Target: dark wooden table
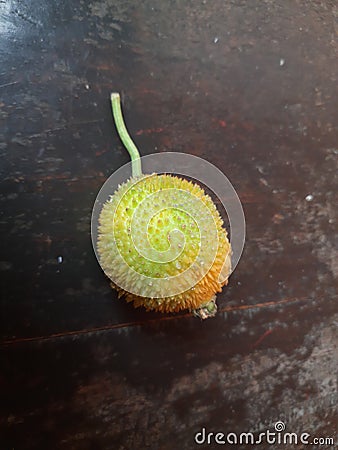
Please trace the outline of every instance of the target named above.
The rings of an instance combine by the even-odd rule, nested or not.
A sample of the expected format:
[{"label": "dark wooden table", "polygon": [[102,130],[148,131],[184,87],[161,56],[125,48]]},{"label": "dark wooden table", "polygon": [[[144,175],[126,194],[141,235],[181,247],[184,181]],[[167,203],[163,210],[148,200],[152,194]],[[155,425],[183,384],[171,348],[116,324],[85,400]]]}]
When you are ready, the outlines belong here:
[{"label": "dark wooden table", "polygon": [[[152,449],[235,448],[229,445],[196,445],[194,437],[204,426],[208,432],[236,433],[273,431],[276,421],[283,421],[288,432],[335,438],[337,446],[337,241],[336,237],[337,177],[337,6],[335,0],[237,1],[145,1],[5,0],[0,2],[0,36],[1,268],[0,450],[102,449]],[[243,204],[248,229],[244,254],[226,289],[218,296],[219,316],[203,322],[186,313],[165,316],[132,309],[112,291],[95,258],[90,239],[90,218],[95,197],[107,177],[129,159],[112,126],[109,98],[111,90],[122,92],[127,125],[143,155],[172,150],[201,156],[219,167],[230,178]],[[319,448],[313,445],[270,445],[266,442],[249,448]]]}]

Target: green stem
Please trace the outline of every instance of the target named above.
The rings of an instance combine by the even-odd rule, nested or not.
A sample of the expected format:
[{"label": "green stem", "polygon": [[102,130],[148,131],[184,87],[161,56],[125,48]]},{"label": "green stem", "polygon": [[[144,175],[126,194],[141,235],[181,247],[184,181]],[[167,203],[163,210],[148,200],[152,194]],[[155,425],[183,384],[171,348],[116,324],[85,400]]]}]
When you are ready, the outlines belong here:
[{"label": "green stem", "polygon": [[132,173],[133,177],[137,177],[142,175],[142,169],[140,155],[138,150],[131,138],[126,128],[121,110],[121,106],[120,97],[119,93],[111,93],[111,104],[116,128],[121,139],[131,158],[132,164]]}]

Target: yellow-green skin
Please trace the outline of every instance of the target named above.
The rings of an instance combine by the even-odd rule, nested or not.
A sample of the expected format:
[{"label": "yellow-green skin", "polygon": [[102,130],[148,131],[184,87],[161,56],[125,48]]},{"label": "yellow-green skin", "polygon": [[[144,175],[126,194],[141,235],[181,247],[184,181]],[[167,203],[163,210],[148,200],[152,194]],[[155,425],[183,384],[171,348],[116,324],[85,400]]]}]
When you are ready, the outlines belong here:
[{"label": "yellow-green skin", "polygon": [[[120,298],[123,294],[128,302],[133,302],[135,307],[143,306],[148,310],[164,312],[175,312],[186,309],[197,310],[214,300],[216,293],[221,291],[227,280],[230,273],[230,246],[222,220],[212,200],[198,185],[174,176],[153,174],[131,179],[124,183],[104,205],[99,220],[98,251],[101,265],[107,276],[113,281],[111,286],[118,290]],[[187,270],[193,263],[196,268],[193,276],[203,273],[202,261],[199,266],[198,259],[201,243],[199,228],[212,220],[217,238],[212,244],[214,248],[208,260],[208,248],[203,248],[206,261],[210,261],[204,275],[200,278],[196,284],[190,285],[182,292],[167,296],[164,291],[161,297],[152,291],[153,280],[169,280]],[[179,230],[185,237],[184,249],[175,248],[179,255],[172,260],[161,262],[144,257],[135,247],[136,240],[142,249],[148,244],[158,252],[175,251],[171,233],[173,229]],[[178,193],[178,197],[185,198],[185,193],[202,202],[208,217],[194,217],[181,208],[169,204],[166,210],[165,199],[175,189]],[[137,207],[155,194],[158,195],[160,205],[153,205],[158,210],[149,221],[143,220]],[[121,262],[121,257],[127,265],[133,269],[133,273],[128,272]],[[135,231],[135,217],[136,211],[140,219]],[[150,203],[146,209],[152,209]],[[178,242],[177,247],[183,247]]]}]

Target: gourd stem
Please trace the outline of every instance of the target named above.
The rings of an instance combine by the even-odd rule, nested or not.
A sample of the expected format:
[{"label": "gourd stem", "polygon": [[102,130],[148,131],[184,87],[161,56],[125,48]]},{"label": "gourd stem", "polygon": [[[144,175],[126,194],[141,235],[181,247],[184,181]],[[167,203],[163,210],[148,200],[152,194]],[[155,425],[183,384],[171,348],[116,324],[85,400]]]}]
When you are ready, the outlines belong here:
[{"label": "gourd stem", "polygon": [[121,107],[120,97],[119,93],[111,93],[111,103],[113,115],[116,127],[121,140],[128,152],[131,158],[132,164],[132,173],[133,177],[137,177],[142,175],[142,169],[140,155],[138,150],[131,138],[126,128],[123,117]]}]

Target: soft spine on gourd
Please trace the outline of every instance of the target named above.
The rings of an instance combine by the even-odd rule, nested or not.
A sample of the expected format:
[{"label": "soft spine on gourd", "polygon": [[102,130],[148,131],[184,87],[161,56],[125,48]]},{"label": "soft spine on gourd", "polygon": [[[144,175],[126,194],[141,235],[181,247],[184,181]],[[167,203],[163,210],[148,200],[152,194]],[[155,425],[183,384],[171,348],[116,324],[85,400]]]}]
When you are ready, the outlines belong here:
[{"label": "soft spine on gourd", "polygon": [[[223,226],[223,222],[212,200],[200,186],[185,179],[176,176],[161,174],[143,175],[142,171],[140,155],[128,133],[123,120],[119,93],[112,93],[111,100],[113,115],[118,133],[131,158],[132,164],[132,177],[120,186],[104,205],[99,218],[98,252],[101,266],[108,277],[112,280],[120,280],[124,288],[119,287],[120,283],[112,282],[111,286],[118,291],[118,297],[123,296],[136,307],[144,306],[147,310],[159,311],[163,313],[176,312],[187,309],[202,319],[215,316],[217,310],[216,301],[216,293],[221,292],[223,286],[227,284],[231,268],[230,257],[231,250],[226,231]],[[188,195],[192,196],[202,203],[205,211],[209,214],[217,234],[217,241],[213,259],[207,272],[197,283],[180,293],[167,296],[165,292],[159,297],[152,292],[152,280],[170,279],[187,270],[194,263],[198,272],[202,267],[203,261],[197,263],[200,246],[197,223],[181,208],[166,207],[166,193],[173,193],[173,199],[183,199],[181,203],[188,202]],[[156,252],[165,252],[175,242],[170,242],[170,233],[173,229],[178,230],[185,235],[185,245],[177,259],[160,263],[142,256],[135,247],[135,235],[141,247],[152,246]],[[149,219],[149,208],[145,208],[145,219],[141,216],[138,207],[153,194],[158,195],[162,203],[159,212]],[[139,213],[139,226],[132,236],[131,229],[135,212]],[[121,257],[133,270],[131,276],[119,262]],[[149,281],[145,282],[143,277],[148,277]],[[203,249],[206,255],[208,249]],[[141,295],[132,292],[142,293]]]}]

